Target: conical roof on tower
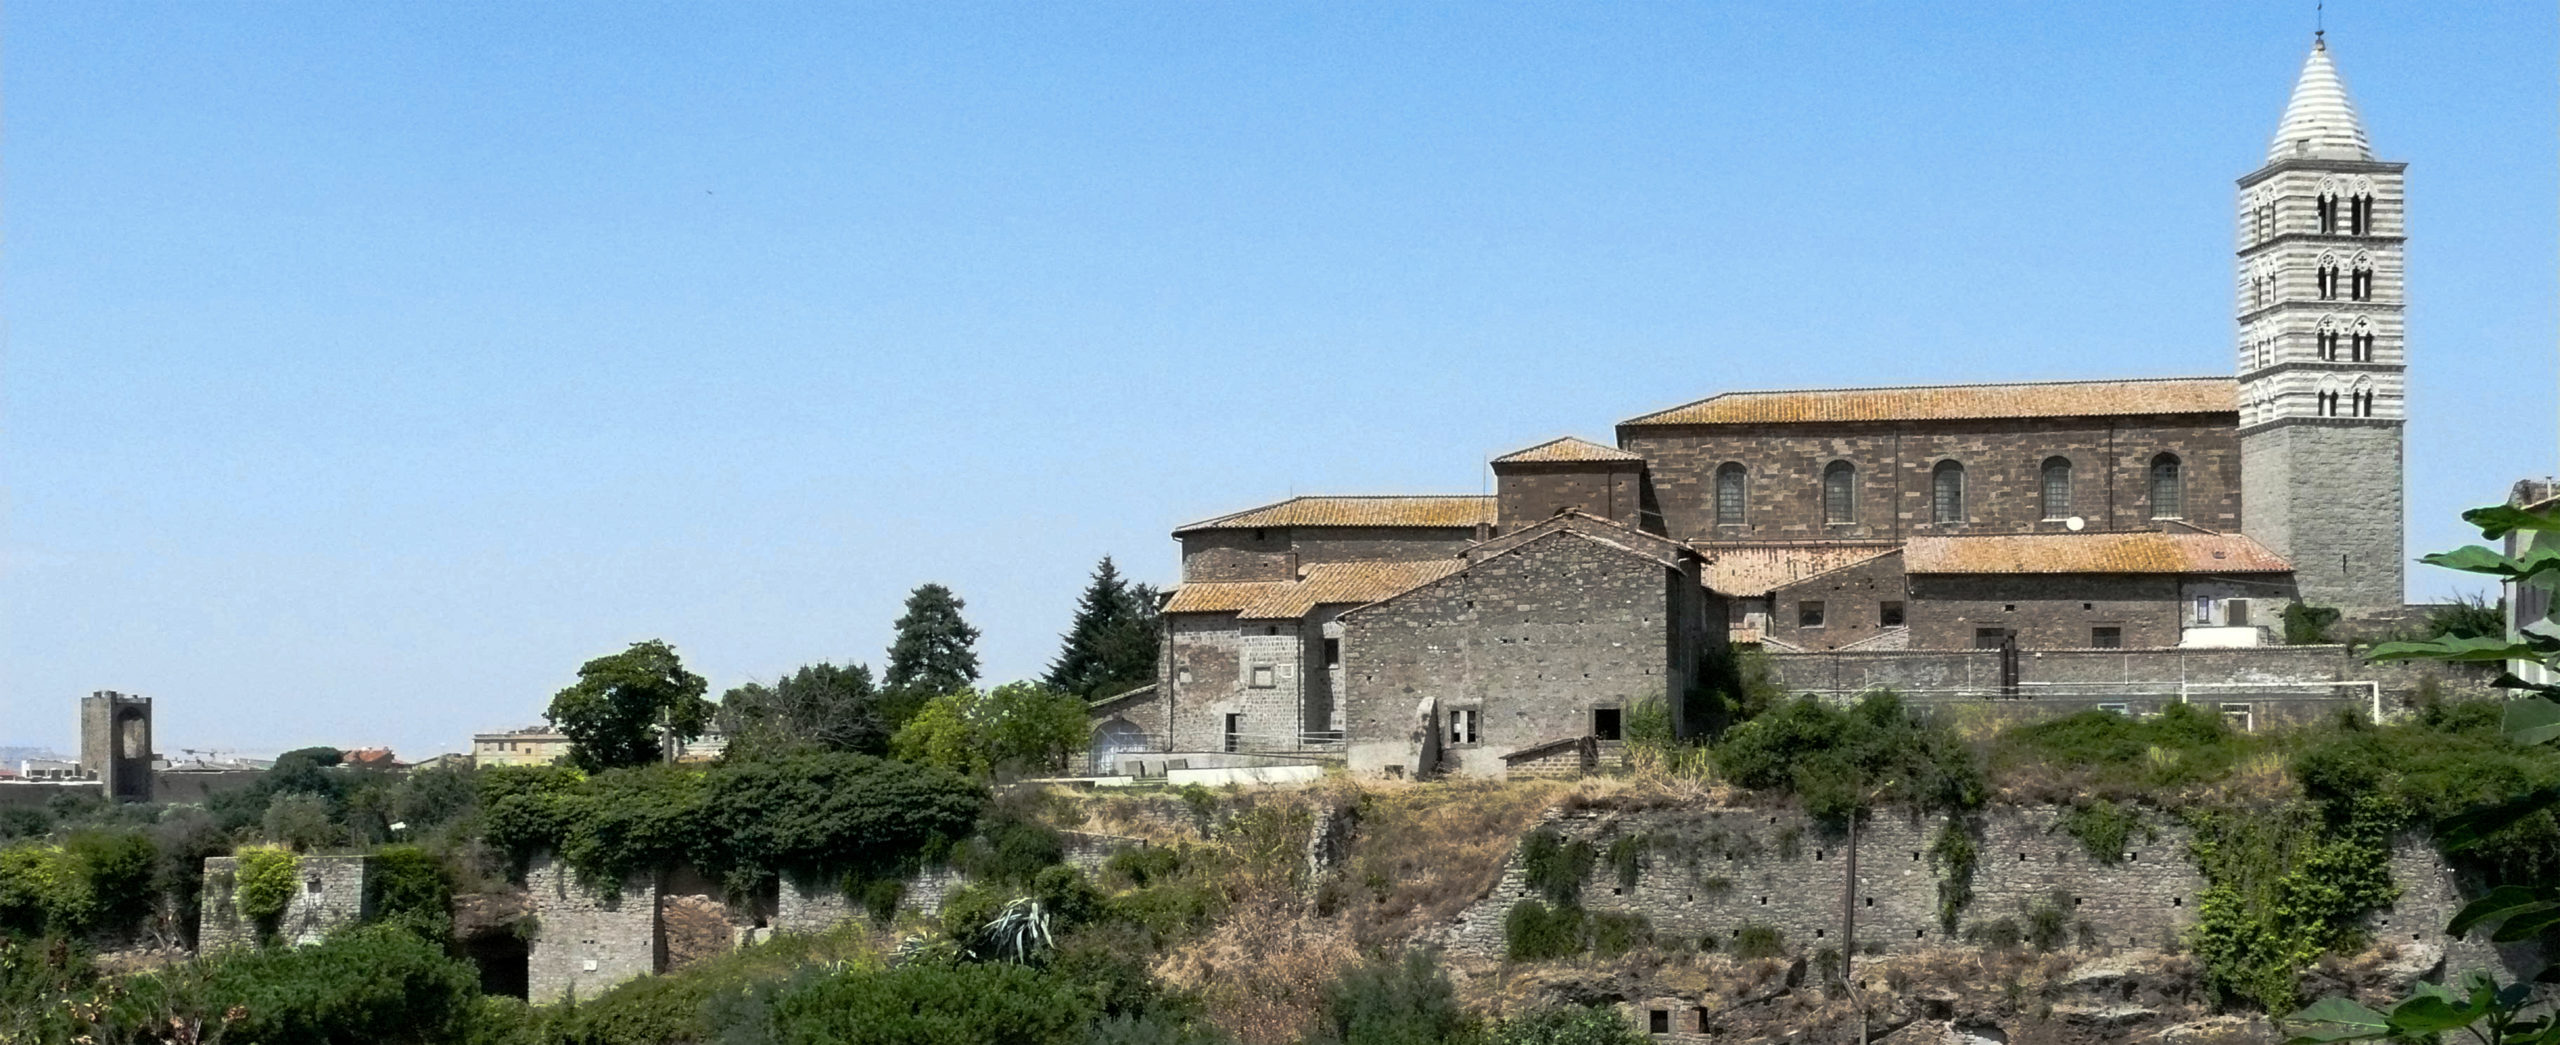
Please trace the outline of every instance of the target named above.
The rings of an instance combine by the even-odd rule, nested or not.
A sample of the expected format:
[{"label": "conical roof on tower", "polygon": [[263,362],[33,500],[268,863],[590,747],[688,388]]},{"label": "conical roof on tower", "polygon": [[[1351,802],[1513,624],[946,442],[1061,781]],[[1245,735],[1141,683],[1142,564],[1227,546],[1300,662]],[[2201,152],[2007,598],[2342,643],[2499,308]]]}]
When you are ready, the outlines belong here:
[{"label": "conical roof on tower", "polygon": [[2322,39],[2318,38],[2304,66],[2270,148],[2269,163],[2291,158],[2351,159],[2369,161],[2374,159],[2364,128]]}]

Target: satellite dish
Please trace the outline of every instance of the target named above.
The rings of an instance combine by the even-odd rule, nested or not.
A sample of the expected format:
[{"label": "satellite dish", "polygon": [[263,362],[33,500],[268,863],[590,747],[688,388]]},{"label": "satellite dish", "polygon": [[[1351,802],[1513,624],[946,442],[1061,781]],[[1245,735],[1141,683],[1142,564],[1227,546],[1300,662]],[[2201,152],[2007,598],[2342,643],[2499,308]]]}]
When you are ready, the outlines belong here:
[{"label": "satellite dish", "polygon": [[2074,532],[2082,531],[2086,525],[2085,518],[2074,516],[2065,520],[2064,524],[2067,530]]}]

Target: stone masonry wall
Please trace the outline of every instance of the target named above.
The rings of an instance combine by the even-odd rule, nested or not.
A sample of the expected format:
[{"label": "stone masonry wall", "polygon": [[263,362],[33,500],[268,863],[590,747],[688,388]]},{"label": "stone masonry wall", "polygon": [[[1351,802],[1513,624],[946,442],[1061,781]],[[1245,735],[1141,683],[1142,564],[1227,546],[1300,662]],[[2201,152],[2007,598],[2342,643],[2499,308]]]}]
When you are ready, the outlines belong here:
[{"label": "stone masonry wall", "polygon": [[2401,428],[2395,423],[2329,419],[2302,419],[2252,430],[2243,441],[2248,512],[2241,529],[2293,563],[2301,599],[2314,604],[2349,609],[2394,608],[2404,603],[2404,524]]},{"label": "stone masonry wall", "polygon": [[1642,467],[1640,462],[1595,462],[1566,464],[1494,465],[1498,480],[1498,514],[1503,532],[1514,532],[1542,523],[1563,509],[1572,508],[1632,527],[1639,527],[1642,504]]},{"label": "stone masonry wall", "polygon": [[1476,537],[1473,529],[1466,527],[1276,527],[1259,530],[1207,530],[1182,535],[1183,581],[1287,581],[1299,579],[1299,568],[1314,563],[1377,561],[1413,561],[1457,555]]},{"label": "stone masonry wall", "polygon": [[[2073,462],[2070,512],[2098,530],[2153,529],[2148,477],[2151,460],[2164,450],[2180,457],[2184,482],[2184,521],[2217,531],[2241,528],[2241,466],[2236,414],[2129,418],[2113,422],[2076,419],[1621,428],[1621,444],[1647,458],[1651,486],[1670,536],[1716,541],[1886,538],[1973,533],[2061,532],[2062,519],[2046,520],[2041,497],[2042,466],[2047,457],[2062,456]],[[1966,467],[1965,522],[1951,526],[1932,523],[1931,470],[1941,460],[1956,460]],[[1854,524],[1828,525],[1822,513],[1822,471],[1840,459],[1859,469]],[[1718,526],[1713,515],[1714,473],[1729,461],[1748,469],[1746,523]]]},{"label": "stone masonry wall", "polygon": [[528,951],[528,999],[539,1004],[575,995],[589,998],[614,984],[659,970],[658,893],[654,875],[636,874],[622,884],[619,895],[608,897],[579,883],[571,869],[547,854],[536,857],[527,870],[527,886],[534,908],[537,931]]},{"label": "stone masonry wall", "polygon": [[[1633,888],[1624,887],[1605,858],[1582,887],[1584,908],[1643,915],[1657,936],[1713,937],[1724,947],[1747,925],[1775,929],[1787,953],[1802,956],[1841,946],[1846,838],[1799,814],[1740,807],[1634,813],[1594,810],[1549,813],[1546,824],[1603,852],[1619,838],[1642,837],[1646,854]],[[2060,809],[1996,807],[1968,818],[1977,849],[1972,898],[1957,917],[1957,931],[2009,917],[2025,926],[2033,909],[2048,904],[2062,912],[2072,947],[2096,950],[2174,948],[2177,936],[2193,924],[2204,881],[2187,854],[2188,832],[2174,824],[2156,823],[2130,840],[2120,863],[2102,864],[2060,825]],[[1861,828],[1854,904],[1858,945],[1896,953],[1949,944],[1939,912],[1938,887],[1946,872],[1932,865],[1928,853],[1944,818],[1886,815]],[[2450,944],[2456,969],[2498,959],[2484,947],[2451,941],[2442,929],[2460,903],[2444,864],[2422,840],[2408,837],[2394,851],[2393,872],[2404,891],[2398,903],[2373,917],[2376,935],[2443,952]],[[1451,922],[1442,941],[1454,952],[1484,961],[1504,958],[1504,915],[1533,893],[1516,853],[1494,889]]]},{"label": "stone masonry wall", "polygon": [[[1871,639],[1887,628],[1882,614],[1887,602],[1901,607],[1903,625],[1908,625],[1911,605],[1902,554],[1896,552],[1793,582],[1773,591],[1767,635],[1803,650],[1829,650]],[[1802,623],[1806,602],[1822,603],[1822,624],[1806,628]]]},{"label": "stone masonry wall", "polygon": [[1591,732],[1594,708],[1629,708],[1642,699],[1665,697],[1667,676],[1680,660],[1672,646],[1667,566],[1568,532],[1555,532],[1429,585],[1343,615],[1349,762],[1354,771],[1377,771],[1412,758],[1413,710],[1426,699],[1436,702],[1435,735],[1445,735],[1453,709],[1479,712],[1478,737],[1472,744],[1454,744],[1443,757],[1462,773],[1499,777],[1502,754],[1547,741]]},{"label": "stone masonry wall", "polygon": [[[863,913],[834,882],[786,882],[781,885],[779,906],[772,925],[778,930],[805,933],[820,932]],[[968,882],[965,876],[945,865],[922,869],[905,880],[898,910],[930,919],[938,917],[944,900]],[[1144,847],[1145,841],[1138,839],[1071,831],[1061,832],[1066,863],[1090,875],[1099,875],[1111,856],[1124,849]]]},{"label": "stone masonry wall", "polygon": [[[277,921],[276,934],[281,941],[297,944],[314,943],[338,928],[361,923],[375,914],[370,893],[371,859],[363,856],[302,855],[297,859],[297,890]],[[257,928],[238,912],[236,897],[237,857],[209,857],[204,862],[204,885],[200,900],[199,953],[209,954],[229,947],[257,944]]]},{"label": "stone masonry wall", "polygon": [[2027,649],[2084,648],[2092,646],[2094,628],[2118,628],[2123,648],[2177,647],[2182,627],[2181,585],[2176,575],[2017,575],[1916,576],[1911,579],[1911,647],[1917,649],[1963,649],[1975,647],[1977,629],[1999,629],[2015,633],[2018,645]]}]

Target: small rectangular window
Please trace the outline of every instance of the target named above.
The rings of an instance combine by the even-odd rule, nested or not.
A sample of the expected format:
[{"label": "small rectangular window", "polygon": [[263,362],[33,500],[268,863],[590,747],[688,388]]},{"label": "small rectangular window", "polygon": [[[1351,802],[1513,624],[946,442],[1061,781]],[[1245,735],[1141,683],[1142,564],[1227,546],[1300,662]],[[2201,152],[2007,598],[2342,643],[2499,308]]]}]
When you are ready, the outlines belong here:
[{"label": "small rectangular window", "polygon": [[2125,703],[2101,703],[2097,705],[2098,710],[2115,714],[2121,716],[2129,716],[2129,705]]},{"label": "small rectangular window", "polygon": [[1649,1029],[1652,1034],[1668,1034],[1670,1030],[1670,1014],[1668,1010],[1662,1009],[1652,1009],[1649,1014]]},{"label": "small rectangular window", "polygon": [[1249,685],[1255,688],[1271,688],[1275,686],[1274,670],[1271,666],[1263,665],[1258,665],[1251,668]]},{"label": "small rectangular window", "polygon": [[1324,665],[1329,668],[1341,666],[1341,640],[1337,638],[1325,638],[1323,642]]},{"label": "small rectangular window", "polygon": [[2199,625],[2211,625],[2214,620],[2214,600],[2209,596],[2197,596],[2194,600],[2194,610],[2191,623]]},{"label": "small rectangular window", "polygon": [[1997,649],[2006,645],[2009,633],[2005,628],[1976,628],[1973,645],[1978,649]]},{"label": "small rectangular window", "polygon": [[1895,627],[1904,625],[1904,602],[1896,600],[1879,602],[1879,626],[1888,627]]},{"label": "small rectangular window", "polygon": [[1614,741],[1622,739],[1621,720],[1621,709],[1612,707],[1610,708],[1594,708],[1592,714],[1592,732],[1596,740]]},{"label": "small rectangular window", "polygon": [[1478,742],[1478,711],[1474,709],[1451,709],[1449,740],[1450,744],[1473,744]]},{"label": "small rectangular window", "polygon": [[1819,600],[1807,600],[1799,602],[1799,626],[1806,628],[1820,627],[1824,626],[1825,604]]},{"label": "small rectangular window", "polygon": [[1242,733],[1242,723],[1243,715],[1239,713],[1230,713],[1225,716],[1224,752],[1233,753],[1240,751]]},{"label": "small rectangular window", "polygon": [[2252,732],[2254,728],[2254,720],[2253,705],[2248,703],[2222,703],[2219,707],[2220,715],[2228,725],[2243,732]]},{"label": "small rectangular window", "polygon": [[2122,628],[2115,626],[2102,626],[2092,628],[2090,645],[2094,648],[2121,648],[2123,644]]}]

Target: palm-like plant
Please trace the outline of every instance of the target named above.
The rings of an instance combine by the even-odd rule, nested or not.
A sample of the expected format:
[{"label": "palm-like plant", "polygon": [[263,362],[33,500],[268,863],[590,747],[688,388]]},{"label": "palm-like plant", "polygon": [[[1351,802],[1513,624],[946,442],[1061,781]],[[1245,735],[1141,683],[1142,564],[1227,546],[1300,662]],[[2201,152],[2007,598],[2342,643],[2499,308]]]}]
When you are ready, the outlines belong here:
[{"label": "palm-like plant", "polygon": [[968,952],[971,959],[981,961],[1000,961],[1025,965],[1054,945],[1051,929],[1052,916],[1040,901],[1031,897],[1020,897],[1009,902],[978,931],[978,939]]}]

